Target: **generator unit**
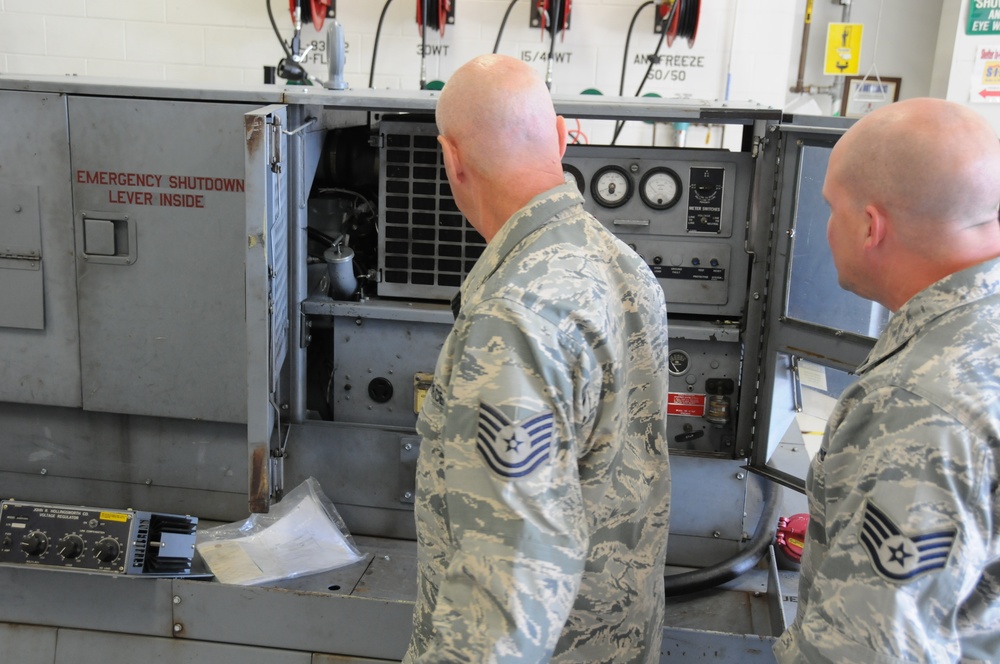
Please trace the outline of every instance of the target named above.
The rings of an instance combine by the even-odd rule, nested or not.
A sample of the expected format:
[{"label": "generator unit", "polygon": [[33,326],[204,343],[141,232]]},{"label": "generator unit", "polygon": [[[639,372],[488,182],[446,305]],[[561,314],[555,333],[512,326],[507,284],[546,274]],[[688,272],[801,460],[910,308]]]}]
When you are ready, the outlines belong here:
[{"label": "generator unit", "polygon": [[[434,91],[334,91],[304,86],[175,86],[81,79],[4,77],[0,86],[0,355],[5,359],[0,391],[0,484],[9,500],[0,507],[0,585],[18,589],[18,602],[0,602],[0,644],[26,664],[62,664],[85,652],[102,653],[105,663],[124,664],[139,646],[153,655],[249,662],[298,661],[315,655],[400,660],[409,638],[416,580],[415,469],[421,442],[414,425],[454,316],[450,301],[486,245],[452,199],[437,140]],[[579,188],[586,209],[641,257],[664,289],[670,335],[668,425],[673,495],[665,584],[691,572],[724,590],[669,599],[664,648],[673,654],[729,653],[727,662],[763,662],[794,601],[768,552],[786,487],[801,487],[807,459],[795,418],[840,385],[805,381],[808,361],[829,376],[858,364],[871,345],[872,310],[853,304],[824,320],[838,300],[829,281],[821,239],[826,217],[818,192],[830,148],[847,125],[784,117],[775,109],[687,100],[602,98],[585,95],[554,98],[558,114],[587,123],[651,122],[711,125],[725,140],[711,149],[657,145],[573,144],[564,153],[564,177]],[[238,521],[269,507],[310,476],[318,481],[366,556],[362,562],[328,574],[251,588],[189,578],[197,524]],[[115,592],[123,599],[95,607],[84,598]],[[39,648],[26,624],[52,647]]]}]

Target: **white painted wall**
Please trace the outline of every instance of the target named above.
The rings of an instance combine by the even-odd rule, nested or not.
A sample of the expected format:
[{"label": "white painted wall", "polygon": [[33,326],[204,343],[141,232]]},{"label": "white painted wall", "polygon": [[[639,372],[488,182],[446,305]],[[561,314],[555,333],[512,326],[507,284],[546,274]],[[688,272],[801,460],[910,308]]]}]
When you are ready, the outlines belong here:
[{"label": "white painted wall", "polygon": [[[79,75],[162,81],[260,83],[264,65],[275,65],[283,54],[268,19],[264,0],[13,0],[0,0],[0,75]],[[675,97],[759,103],[766,106],[802,109],[804,101],[788,90],[796,83],[806,0],[703,0],[701,21],[693,48],[680,39],[660,53],[670,60],[657,65],[642,92]],[[969,0],[814,0],[805,83],[827,91],[808,95],[820,113],[838,112],[842,79],[821,74],[827,22],[841,20],[844,1],[850,6],[850,21],[866,25],[861,57],[861,72],[902,77],[901,98],[933,94],[971,105],[992,119],[1000,134],[1000,104],[977,104],[967,95],[975,46],[986,41],[963,35]],[[556,46],[552,88],[556,94],[573,94],[593,87],[608,95],[618,93],[626,31],[641,0],[574,0],[571,28]],[[443,81],[468,58],[492,50],[508,0],[456,0],[456,23],[441,34],[428,35],[427,79]],[[420,36],[415,22],[416,0],[393,0],[386,14],[375,68],[374,87],[416,89],[420,80]],[[354,88],[368,87],[377,21],[385,3],[381,0],[337,0],[338,18],[345,28],[348,45],[346,80]],[[498,51],[529,60],[543,73],[549,46],[538,29],[529,28],[530,0],[520,0],[513,8]],[[652,32],[653,8],[642,9],[630,44],[624,94],[634,94],[647,69],[641,57],[654,51],[658,37]],[[271,0],[279,28],[287,40],[293,35],[287,0]],[[323,53],[314,53],[306,67],[319,80],[327,77]],[[322,43],[325,37],[307,25],[302,41]]]}]

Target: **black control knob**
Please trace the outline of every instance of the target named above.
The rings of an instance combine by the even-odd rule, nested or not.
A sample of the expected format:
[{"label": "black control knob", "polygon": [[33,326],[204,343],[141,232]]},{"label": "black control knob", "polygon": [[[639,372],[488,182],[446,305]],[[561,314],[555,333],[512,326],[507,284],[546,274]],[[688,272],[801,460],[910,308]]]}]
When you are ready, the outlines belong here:
[{"label": "black control knob", "polygon": [[21,548],[28,556],[40,556],[45,552],[48,547],[49,541],[47,536],[42,531],[33,531],[22,539]]},{"label": "black control knob", "polygon": [[117,559],[120,553],[120,545],[118,541],[109,537],[105,537],[97,542],[95,546],[95,556],[97,560],[106,563],[110,563]]},{"label": "black control knob", "polygon": [[82,554],[84,547],[84,540],[78,535],[74,534],[70,534],[63,537],[59,542],[57,546],[57,551],[63,558],[68,560],[77,558]]}]

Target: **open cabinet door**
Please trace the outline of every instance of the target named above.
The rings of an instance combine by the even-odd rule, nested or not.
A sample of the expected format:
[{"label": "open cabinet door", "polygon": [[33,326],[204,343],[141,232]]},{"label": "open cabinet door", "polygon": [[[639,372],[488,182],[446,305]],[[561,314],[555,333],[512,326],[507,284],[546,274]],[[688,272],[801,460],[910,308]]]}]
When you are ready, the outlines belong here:
[{"label": "open cabinet door", "polygon": [[765,319],[761,359],[761,404],[758,416],[758,441],[750,464],[757,471],[785,485],[803,491],[809,461],[820,445],[826,420],[840,393],[856,379],[852,372],[864,360],[889,316],[888,310],[840,288],[826,235],[829,208],[821,194],[831,150],[851,122],[838,119],[806,118],[814,127],[795,122],[778,125],[766,149],[776,151],[776,184],[769,261],[769,298]]},{"label": "open cabinet door", "polygon": [[282,105],[272,105],[245,114],[246,202],[246,262],[247,385],[248,405],[247,435],[249,460],[248,485],[249,510],[256,513],[268,511],[272,485],[271,439],[276,435],[279,378],[288,350],[288,237],[287,136],[283,131],[287,124],[287,108]]}]

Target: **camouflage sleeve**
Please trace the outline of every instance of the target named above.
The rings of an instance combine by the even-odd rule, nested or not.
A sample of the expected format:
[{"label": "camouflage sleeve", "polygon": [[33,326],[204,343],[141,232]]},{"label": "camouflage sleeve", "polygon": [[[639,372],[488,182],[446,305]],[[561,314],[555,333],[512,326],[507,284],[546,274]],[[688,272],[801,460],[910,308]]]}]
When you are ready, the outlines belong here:
[{"label": "camouflage sleeve", "polygon": [[577,435],[588,420],[586,403],[597,403],[600,380],[589,380],[594,368],[589,350],[578,346],[541,317],[512,302],[496,299],[479,304],[470,315],[465,343],[453,350],[455,361],[442,402],[439,423],[443,444],[448,525],[455,552],[442,576],[433,613],[433,637],[418,662],[543,662],[551,656],[579,590],[587,552],[589,532],[583,509],[577,466]]},{"label": "camouflage sleeve", "polygon": [[[943,410],[920,397],[897,388],[880,388],[847,405],[840,420],[814,461],[809,480],[811,521],[802,566],[799,615],[774,648],[778,662],[953,662],[963,656],[959,631],[970,629],[961,607],[973,592],[990,555],[992,512],[989,446]],[[964,662],[976,662],[975,654],[966,652]]]}]

